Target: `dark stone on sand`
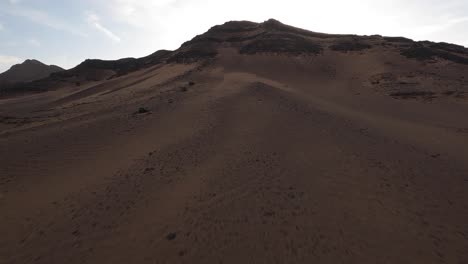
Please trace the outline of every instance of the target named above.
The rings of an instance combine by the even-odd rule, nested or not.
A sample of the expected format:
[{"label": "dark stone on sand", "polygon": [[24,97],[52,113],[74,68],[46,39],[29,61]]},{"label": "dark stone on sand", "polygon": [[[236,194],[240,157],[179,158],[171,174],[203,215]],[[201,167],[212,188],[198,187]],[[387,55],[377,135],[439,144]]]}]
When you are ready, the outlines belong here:
[{"label": "dark stone on sand", "polygon": [[170,241],[175,239],[177,235],[175,232],[171,232],[173,233],[169,233],[166,237],[166,239]]},{"label": "dark stone on sand", "polygon": [[149,110],[143,107],[140,107],[138,111],[139,115],[140,114],[148,113],[149,111]]}]

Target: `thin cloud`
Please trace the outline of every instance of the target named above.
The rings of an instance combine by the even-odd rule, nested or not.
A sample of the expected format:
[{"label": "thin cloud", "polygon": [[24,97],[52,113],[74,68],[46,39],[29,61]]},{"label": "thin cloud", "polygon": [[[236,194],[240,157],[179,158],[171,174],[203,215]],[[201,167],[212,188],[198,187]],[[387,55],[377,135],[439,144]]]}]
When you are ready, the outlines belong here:
[{"label": "thin cloud", "polygon": [[120,42],[121,41],[120,37],[119,37],[110,30],[104,26],[100,23],[100,17],[93,13],[88,13],[87,15],[87,19],[88,23],[89,23],[99,31],[103,33],[105,35],[112,40],[116,42]]},{"label": "thin cloud", "polygon": [[5,29],[2,23],[0,23],[0,31],[3,31]]},{"label": "thin cloud", "polygon": [[15,16],[25,18],[35,23],[57,30],[65,31],[78,36],[87,37],[87,35],[80,31],[76,30],[76,28],[61,20],[51,16],[47,13],[40,10],[33,9],[22,7],[16,7],[9,10],[8,11],[9,14]]},{"label": "thin cloud", "polygon": [[41,43],[36,39],[29,39],[28,42],[31,46],[38,47],[42,46],[41,45]]},{"label": "thin cloud", "polygon": [[5,47],[9,47],[9,48],[13,47],[17,47],[19,46],[18,42],[10,40],[9,41],[1,42],[0,41],[0,46]]},{"label": "thin cloud", "polygon": [[466,42],[461,43],[461,45],[467,48],[468,48],[468,40],[464,41]]},{"label": "thin cloud", "polygon": [[6,70],[10,67],[15,64],[21,63],[23,60],[20,58],[13,56],[4,55],[0,55],[0,72],[2,72]]},{"label": "thin cloud", "polygon": [[[110,9],[116,19],[120,20],[130,25],[141,28],[150,28],[155,25],[154,21],[164,20],[164,17],[173,12],[185,10],[189,6],[193,5],[194,0],[160,0],[156,1],[148,0],[111,0]],[[196,4],[202,5],[205,4],[203,0]]]},{"label": "thin cloud", "polygon": [[465,22],[468,22],[468,17],[456,17],[458,18],[453,18],[443,22],[437,24],[431,25],[426,26],[418,28],[418,31],[423,34],[430,34],[446,30],[452,27]]},{"label": "thin cloud", "polygon": [[11,63],[18,63],[22,61],[20,58],[13,56],[4,55],[0,55],[0,64]]}]

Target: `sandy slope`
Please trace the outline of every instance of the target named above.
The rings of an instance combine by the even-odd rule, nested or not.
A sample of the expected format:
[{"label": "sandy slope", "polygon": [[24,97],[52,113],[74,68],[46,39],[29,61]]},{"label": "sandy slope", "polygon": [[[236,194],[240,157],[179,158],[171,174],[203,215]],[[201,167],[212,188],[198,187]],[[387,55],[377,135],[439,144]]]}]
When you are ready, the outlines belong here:
[{"label": "sandy slope", "polygon": [[[386,72],[402,75],[422,68],[422,62],[412,62],[377,51],[358,54],[329,53],[322,56],[240,55],[230,49],[223,49],[212,64],[170,64],[142,70],[111,81],[64,89],[25,97],[0,100],[0,114],[13,117],[1,123],[0,142],[0,263],[468,263],[468,121],[465,117],[468,107],[465,99],[441,98],[434,100],[396,100],[369,83],[376,75]],[[448,74],[463,75],[466,69],[452,69]],[[151,113],[135,114],[140,107],[146,107]],[[423,69],[428,72],[443,64],[433,64]]]}]

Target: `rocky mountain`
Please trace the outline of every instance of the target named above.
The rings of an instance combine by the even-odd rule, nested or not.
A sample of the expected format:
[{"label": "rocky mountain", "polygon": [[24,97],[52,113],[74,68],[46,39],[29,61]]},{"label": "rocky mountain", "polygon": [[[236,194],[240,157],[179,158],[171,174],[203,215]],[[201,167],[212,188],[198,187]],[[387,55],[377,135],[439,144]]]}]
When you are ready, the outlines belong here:
[{"label": "rocky mountain", "polygon": [[[260,23],[245,21],[233,21],[220,25],[215,26],[204,33],[183,44],[180,48],[174,51],[161,50],[142,58],[128,58],[112,61],[93,59],[87,60],[70,70],[62,71],[57,66],[50,66],[48,71],[39,61],[26,61],[24,66],[19,65],[15,66],[9,71],[3,74],[5,79],[28,81],[40,79],[40,80],[10,87],[9,91],[43,91],[74,84],[79,85],[86,83],[113,79],[141,69],[153,66],[174,63],[192,63],[203,60],[215,59],[221,49],[232,48],[240,55],[271,54],[297,56],[325,56],[331,52],[346,53],[352,54],[379,51],[392,54],[396,57],[402,56],[410,60],[415,60],[427,63],[434,63],[438,61],[468,65],[468,49],[458,45],[446,43],[436,43],[428,41],[417,42],[403,37],[385,37],[378,35],[367,36],[328,34],[309,31],[284,24],[273,19]],[[42,73],[22,69],[38,67],[42,69]],[[21,72],[28,72],[30,76],[21,77]]]},{"label": "rocky mountain", "polygon": [[28,59],[22,63],[13,66],[5,72],[0,74],[0,83],[10,83],[29,82],[45,78],[49,76],[53,73],[60,72],[64,70],[58,66],[54,65],[47,65],[37,60],[32,60]]}]

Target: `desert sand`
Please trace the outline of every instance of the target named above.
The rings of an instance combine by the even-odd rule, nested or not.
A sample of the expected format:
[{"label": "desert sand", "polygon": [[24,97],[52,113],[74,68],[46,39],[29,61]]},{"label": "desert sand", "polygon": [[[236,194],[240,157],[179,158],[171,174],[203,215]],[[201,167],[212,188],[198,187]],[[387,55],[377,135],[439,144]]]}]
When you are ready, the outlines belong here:
[{"label": "desert sand", "polygon": [[[275,48],[268,37],[256,44],[258,30],[284,31],[272,27],[271,22],[262,24],[230,23],[217,27],[185,44],[163,63],[146,66],[114,78],[89,81],[21,96],[6,96],[0,100],[0,263],[461,263],[468,263],[468,101],[468,65],[437,56],[424,60],[401,56],[401,46],[379,36],[352,38],[368,44],[344,50],[329,48],[349,36],[329,36],[290,29],[293,35],[319,44],[321,49],[306,43],[305,49],[295,50],[298,40],[288,37],[281,50]],[[204,46],[214,49],[216,54],[193,52],[200,37]]]}]

